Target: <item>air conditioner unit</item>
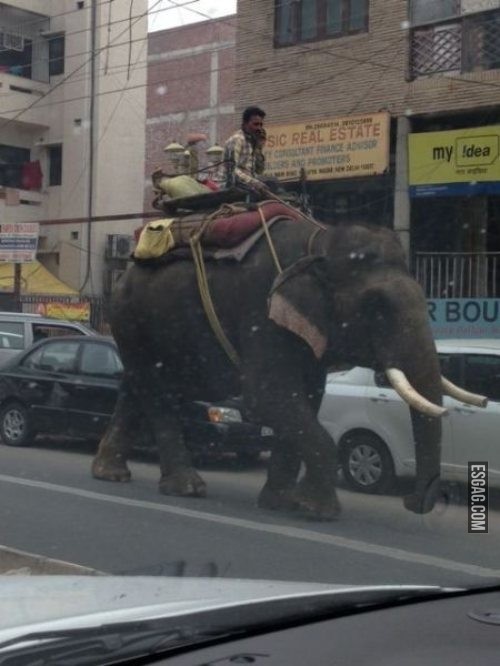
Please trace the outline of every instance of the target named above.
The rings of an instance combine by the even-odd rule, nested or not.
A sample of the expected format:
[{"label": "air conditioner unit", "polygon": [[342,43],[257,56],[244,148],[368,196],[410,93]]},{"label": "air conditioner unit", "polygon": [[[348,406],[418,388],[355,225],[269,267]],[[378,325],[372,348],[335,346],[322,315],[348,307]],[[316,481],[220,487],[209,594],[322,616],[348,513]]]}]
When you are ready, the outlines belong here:
[{"label": "air conditioner unit", "polygon": [[108,235],[108,241],[107,254],[108,258],[117,259],[129,259],[132,253],[134,244],[134,238],[130,235],[114,234],[112,235]]},{"label": "air conditioner unit", "polygon": [[0,50],[11,50],[23,52],[24,48],[24,38],[21,34],[2,31],[0,31]]}]

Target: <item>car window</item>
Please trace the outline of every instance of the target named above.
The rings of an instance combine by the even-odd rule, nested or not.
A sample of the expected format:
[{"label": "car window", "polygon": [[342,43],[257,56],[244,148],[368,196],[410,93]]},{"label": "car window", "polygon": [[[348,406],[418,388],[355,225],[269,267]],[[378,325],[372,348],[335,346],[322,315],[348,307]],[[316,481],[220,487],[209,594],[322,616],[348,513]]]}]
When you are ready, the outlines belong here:
[{"label": "car window", "polygon": [[460,355],[451,353],[445,353],[443,352],[438,354],[442,375],[455,384],[460,384]]},{"label": "car window", "polygon": [[15,349],[20,350],[24,349],[24,324],[19,322],[0,322],[0,348],[5,349]]},{"label": "car window", "polygon": [[75,335],[82,335],[82,332],[78,328],[64,325],[50,324],[32,324],[33,337],[33,341],[37,342],[43,339],[55,337]]},{"label": "car window", "polygon": [[[442,374],[448,379],[454,383],[459,383],[460,379],[459,358],[457,354],[447,353],[439,353],[438,355]],[[384,372],[376,372],[374,375],[374,379],[377,386],[381,388],[392,388]]]},{"label": "car window", "polygon": [[120,358],[114,349],[107,345],[99,344],[84,344],[80,364],[80,370],[82,374],[105,376],[111,376],[115,377],[122,372],[123,368]]},{"label": "car window", "polygon": [[379,387],[382,388],[392,388],[392,387],[390,383],[385,372],[375,372],[374,375],[375,384]]},{"label": "car window", "polygon": [[500,401],[500,356],[488,355],[467,355],[465,358],[465,385],[468,390],[480,394],[487,395],[490,400]]},{"label": "car window", "polygon": [[25,358],[21,365],[26,368],[56,372],[76,372],[77,362],[77,357],[79,346],[78,342],[64,341],[59,341],[42,346]]}]

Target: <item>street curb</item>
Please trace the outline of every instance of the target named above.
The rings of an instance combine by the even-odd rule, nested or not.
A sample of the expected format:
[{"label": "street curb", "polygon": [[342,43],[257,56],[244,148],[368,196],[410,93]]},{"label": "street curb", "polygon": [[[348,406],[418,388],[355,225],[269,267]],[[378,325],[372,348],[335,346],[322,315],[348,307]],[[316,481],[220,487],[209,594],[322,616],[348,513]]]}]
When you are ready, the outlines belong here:
[{"label": "street curb", "polygon": [[86,567],[55,559],[33,554],[23,551],[2,546],[0,546],[0,575],[103,575],[103,572]]}]

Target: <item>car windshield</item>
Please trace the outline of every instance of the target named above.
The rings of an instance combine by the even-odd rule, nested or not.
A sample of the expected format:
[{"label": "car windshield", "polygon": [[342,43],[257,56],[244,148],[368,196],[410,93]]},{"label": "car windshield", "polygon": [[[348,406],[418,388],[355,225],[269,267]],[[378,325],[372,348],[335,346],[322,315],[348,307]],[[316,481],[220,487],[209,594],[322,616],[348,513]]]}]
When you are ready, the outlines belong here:
[{"label": "car windshield", "polygon": [[[79,594],[86,612],[112,613],[110,598],[124,611],[127,597],[145,616],[156,602],[149,578],[161,581],[161,603],[182,601],[184,613],[208,599],[233,603],[266,598],[264,581],[296,585],[300,593],[343,587],[408,586],[471,590],[500,582],[500,0],[5,0],[0,2],[0,656],[7,626],[77,616]],[[108,599],[78,588],[71,607],[62,599],[73,583],[42,577],[59,574],[102,578]],[[184,579],[224,579],[224,588],[181,587]],[[142,605],[139,590],[128,598],[126,578],[148,577]],[[29,576],[41,586],[14,591],[13,582]],[[18,608],[17,616],[2,608],[2,597]]]}]

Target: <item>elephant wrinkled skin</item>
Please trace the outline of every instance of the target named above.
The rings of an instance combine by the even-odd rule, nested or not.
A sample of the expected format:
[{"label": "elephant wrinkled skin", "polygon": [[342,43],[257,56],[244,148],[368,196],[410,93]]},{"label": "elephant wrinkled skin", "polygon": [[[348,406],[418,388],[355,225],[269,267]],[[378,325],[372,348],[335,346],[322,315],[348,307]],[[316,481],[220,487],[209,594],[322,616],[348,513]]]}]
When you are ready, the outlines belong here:
[{"label": "elephant wrinkled skin", "polygon": [[[178,417],[182,402],[201,399],[213,402],[232,395],[243,395],[247,417],[272,427],[277,435],[259,505],[271,509],[295,509],[314,519],[333,520],[341,510],[335,491],[336,447],[317,419],[328,368],[339,363],[371,367],[378,371],[397,367],[423,397],[437,405],[443,403],[440,372],[423,293],[406,268],[403,250],[395,234],[387,229],[362,225],[329,227],[311,237],[318,228],[306,221],[280,220],[269,229],[284,273],[278,275],[267,243],[262,239],[241,264],[219,261],[206,264],[213,301],[224,330],[242,360],[239,368],[232,364],[217,341],[205,315],[198,290],[194,266],[190,260],[179,260],[160,267],[133,264],[119,283],[112,308],[112,327],[125,367],[123,386],[110,426],[102,440],[92,469],[95,477],[110,480],[128,480],[127,452],[144,420],[158,447],[161,471],[160,492],[184,496],[204,496],[207,486],[192,466]],[[416,479],[413,493],[405,499],[405,506],[418,514],[432,510],[439,485],[441,421],[411,409],[416,450]],[[303,479],[297,483],[302,462],[306,468]]]}]

